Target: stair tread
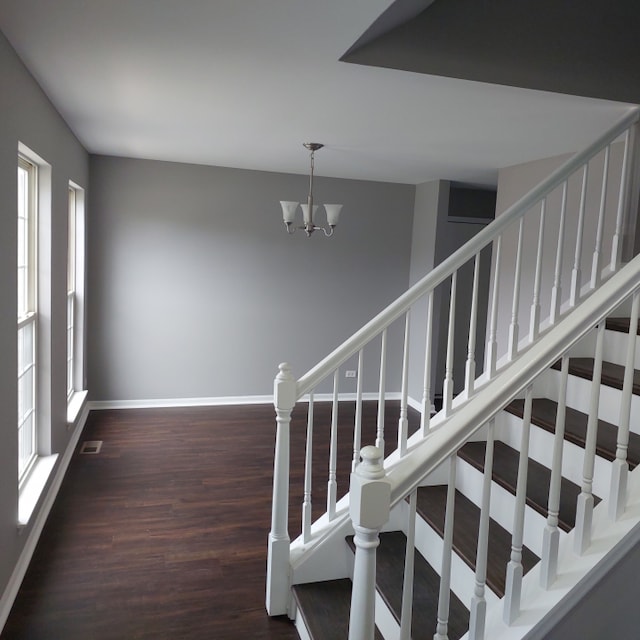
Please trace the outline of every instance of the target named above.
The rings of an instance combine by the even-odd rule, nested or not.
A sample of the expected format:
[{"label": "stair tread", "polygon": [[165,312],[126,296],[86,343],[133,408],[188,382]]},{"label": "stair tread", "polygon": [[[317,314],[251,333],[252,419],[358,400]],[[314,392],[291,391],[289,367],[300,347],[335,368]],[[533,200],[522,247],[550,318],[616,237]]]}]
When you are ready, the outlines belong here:
[{"label": "stair tread", "polygon": [[[460,492],[456,490],[454,513],[453,547],[456,552],[473,571],[476,567],[477,540],[480,518],[480,508]],[[505,592],[505,570],[510,559],[511,547],[511,534],[495,521],[490,519],[489,530],[486,583],[499,597],[503,597]],[[444,529],[447,489],[446,485],[419,487],[417,497],[417,510],[424,520],[428,522],[441,537],[444,535]],[[540,560],[529,548],[523,547],[522,563],[525,574]]]},{"label": "stair tread", "polygon": [[[603,361],[601,378],[602,384],[617,389],[621,390],[623,386],[624,372],[624,366],[606,361]],[[569,359],[569,373],[576,376],[584,379],[591,380],[593,375],[594,363],[594,358],[586,357],[573,357]],[[634,370],[633,383],[633,394],[640,395],[640,370]],[[561,366],[560,361],[558,361],[552,365],[553,369],[559,370]]]},{"label": "stair tread", "polygon": [[[551,473],[549,469],[529,458],[528,466],[526,504],[546,517]],[[515,495],[517,480],[519,453],[504,443],[496,440],[494,452],[493,480]],[[575,525],[576,509],[576,500],[581,490],[579,486],[563,477],[561,481],[559,520],[559,527],[566,532],[570,531]],[[468,442],[459,451],[459,456],[482,472],[484,468],[486,442]],[[600,501],[599,497],[593,496],[596,503]]]},{"label": "stair tread", "polygon": [[[579,446],[584,448],[585,444],[588,415],[580,411],[567,407],[565,415],[565,439]],[[534,398],[532,405],[532,423],[554,434],[558,403],[547,398]],[[618,426],[599,419],[598,426],[596,451],[598,455],[606,460],[613,461],[616,455]],[[628,457],[629,468],[634,469],[640,462],[640,435],[631,432],[629,436]],[[520,399],[512,401],[504,410],[522,419],[524,412],[524,400]]]},{"label": "stair tread", "polygon": [[[352,586],[351,579],[340,579],[328,581],[294,585],[292,589],[298,608],[304,620],[312,640],[343,640],[348,636],[349,618]],[[376,626],[375,635],[376,640],[384,640]]]},{"label": "stair tread", "polygon": [[[399,622],[400,618],[406,546],[406,536],[401,532],[386,532],[380,534],[380,545],[377,550],[376,584],[379,592]],[[414,593],[411,637],[415,640],[427,639],[432,640],[436,628],[440,578],[436,571],[430,566],[420,553],[416,551],[414,569]],[[457,640],[467,633],[469,624],[469,611],[453,592],[450,592],[450,608],[448,628],[448,636],[450,640]],[[353,536],[346,538],[350,548],[354,549]]]},{"label": "stair tread", "polygon": [[[630,317],[616,317],[614,318],[607,318],[606,323],[606,329],[625,333],[629,333]],[[639,320],[636,333],[640,335],[640,322]]]}]

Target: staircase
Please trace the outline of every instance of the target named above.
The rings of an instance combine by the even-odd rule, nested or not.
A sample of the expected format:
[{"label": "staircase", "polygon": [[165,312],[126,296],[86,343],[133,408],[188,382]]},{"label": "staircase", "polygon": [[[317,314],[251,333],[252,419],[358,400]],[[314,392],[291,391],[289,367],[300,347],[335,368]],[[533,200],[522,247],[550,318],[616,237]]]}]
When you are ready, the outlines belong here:
[{"label": "staircase", "polygon": [[[618,555],[622,539],[640,522],[640,478],[634,470],[640,461],[640,425],[630,417],[640,413],[640,353],[636,354],[640,293],[640,257],[632,259],[640,180],[637,146],[638,110],[634,110],[586,149],[577,154],[298,381],[284,363],[274,383],[277,426],[273,510],[268,559],[267,608],[271,615],[290,614],[302,639],[365,638],[505,639],[542,637]],[[300,537],[289,540],[289,505],[291,412],[298,403],[307,410]],[[442,410],[431,415],[435,307],[447,316],[448,332],[438,340],[447,347]],[[486,338],[478,332],[480,252],[491,246],[491,289],[486,306],[487,333],[485,365],[476,361],[477,345]],[[326,509],[316,520],[317,474],[312,473],[318,451],[313,438],[328,438]],[[357,368],[357,389],[353,397],[340,392],[340,367]],[[363,434],[363,410],[371,396],[377,405],[375,434]],[[457,293],[457,277],[472,264],[472,297],[463,300]],[[422,366],[422,398],[410,400],[409,388],[416,358]],[[350,451],[351,494],[339,463]],[[331,402],[330,418],[318,421],[313,418],[324,400]],[[398,422],[389,425],[388,402],[399,398]],[[352,425],[338,417],[345,400],[353,404]],[[469,333],[462,345],[455,325],[462,320]],[[371,368],[376,370],[377,390],[367,390]],[[413,407],[421,423],[413,433],[409,427]],[[465,371],[464,381],[453,379],[453,369]],[[402,343],[401,353],[393,352],[388,345]]]}]

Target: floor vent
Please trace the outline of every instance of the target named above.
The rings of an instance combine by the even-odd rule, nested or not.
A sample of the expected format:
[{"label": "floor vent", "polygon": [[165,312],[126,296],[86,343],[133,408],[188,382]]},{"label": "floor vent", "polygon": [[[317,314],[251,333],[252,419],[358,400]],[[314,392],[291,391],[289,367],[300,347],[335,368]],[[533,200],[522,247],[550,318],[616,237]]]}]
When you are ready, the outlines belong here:
[{"label": "floor vent", "polygon": [[86,441],[82,443],[79,453],[84,454],[97,454],[100,452],[103,442],[104,441]]}]

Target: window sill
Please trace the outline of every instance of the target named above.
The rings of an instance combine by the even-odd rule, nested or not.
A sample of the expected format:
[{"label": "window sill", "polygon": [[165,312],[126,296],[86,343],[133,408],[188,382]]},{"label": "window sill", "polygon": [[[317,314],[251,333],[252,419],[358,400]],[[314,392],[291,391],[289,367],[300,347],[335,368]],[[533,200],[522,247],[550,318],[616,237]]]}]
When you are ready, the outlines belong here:
[{"label": "window sill", "polygon": [[18,527],[23,528],[28,524],[53,470],[58,456],[58,454],[47,456],[42,456],[38,457],[26,481],[20,491],[19,500]]},{"label": "window sill", "polygon": [[87,389],[82,391],[75,391],[69,398],[67,406],[67,428],[75,424],[79,416],[86,401],[88,394]]}]

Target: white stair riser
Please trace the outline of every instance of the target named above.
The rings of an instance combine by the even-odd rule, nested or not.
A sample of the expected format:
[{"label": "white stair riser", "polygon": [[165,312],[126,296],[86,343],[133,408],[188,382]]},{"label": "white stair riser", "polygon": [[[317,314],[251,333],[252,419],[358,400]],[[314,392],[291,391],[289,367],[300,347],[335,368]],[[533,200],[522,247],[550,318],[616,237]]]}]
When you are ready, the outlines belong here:
[{"label": "white stair riser", "polygon": [[296,607],[295,613],[294,622],[296,629],[301,640],[312,640],[310,633],[306,626],[304,619],[300,612]]},{"label": "white stair riser", "polygon": [[[547,468],[551,468],[555,435],[533,424],[531,425],[529,457]],[[564,440],[563,449],[562,476],[581,487],[583,477],[584,448]],[[520,431],[522,424],[522,419],[503,411],[496,420],[498,439],[516,450],[520,447]],[[593,484],[593,493],[600,497],[607,497],[611,474],[611,462],[596,455]]]},{"label": "white stair riser", "polygon": [[[618,364],[623,366],[626,364],[628,341],[628,334],[618,331],[606,330],[604,337],[604,352],[606,361]],[[637,368],[640,363],[640,340],[636,339],[634,362],[634,367]]]},{"label": "white stair riser", "polygon": [[[513,531],[513,520],[516,507],[515,495],[506,490],[496,483],[492,482],[490,510],[490,517],[508,531]],[[457,488],[468,498],[477,505],[481,506],[482,494],[482,486],[483,474],[474,467],[463,460],[459,458],[457,470]],[[546,524],[546,518],[528,506],[525,506],[524,544],[537,555],[541,556],[543,530]]]},{"label": "white stair riser", "polygon": [[400,627],[393,614],[378,591],[376,589],[375,598],[375,623],[385,640],[400,640]]},{"label": "white stair riser", "polygon": [[[603,354],[605,361],[625,366],[626,362],[628,341],[628,333],[607,329],[604,334]],[[572,357],[593,357],[595,352],[596,336],[595,329],[589,333],[570,349],[569,354]],[[640,365],[640,340],[636,338],[634,363],[637,369]]]},{"label": "white stair riser", "polygon": [[[443,541],[439,534],[426,522],[418,516],[416,520],[416,548],[429,564],[440,574],[442,559]],[[454,552],[452,557],[451,570],[451,589],[466,607],[470,609],[475,583],[475,572]],[[498,601],[498,597],[487,587],[485,591],[485,596],[488,602]]]},{"label": "white stair riser", "polygon": [[[567,406],[588,413],[588,405],[591,393],[592,381],[574,376],[569,376],[567,388]],[[615,424],[619,422],[622,391],[602,384],[600,392],[599,419]],[[545,396],[558,402],[558,391],[560,383],[560,371],[550,370],[543,374],[545,381]],[[640,415],[640,397],[633,395],[631,403],[631,416]],[[632,419],[630,427],[632,432],[640,434],[640,422]]]}]

